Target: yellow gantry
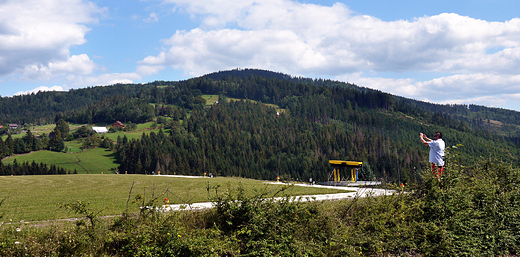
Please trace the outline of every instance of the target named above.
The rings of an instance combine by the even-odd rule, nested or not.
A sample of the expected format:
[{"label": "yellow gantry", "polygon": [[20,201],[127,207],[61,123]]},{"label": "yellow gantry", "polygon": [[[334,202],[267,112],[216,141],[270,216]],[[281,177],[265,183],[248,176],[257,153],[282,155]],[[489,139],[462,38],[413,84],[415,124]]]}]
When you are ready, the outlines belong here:
[{"label": "yellow gantry", "polygon": [[330,160],[329,159],[329,163],[333,166],[334,170],[334,182],[340,182],[341,180],[340,174],[340,170],[344,168],[350,168],[351,172],[351,181],[353,182],[357,182],[358,176],[358,169],[362,167],[362,162],[354,161],[331,160]]}]

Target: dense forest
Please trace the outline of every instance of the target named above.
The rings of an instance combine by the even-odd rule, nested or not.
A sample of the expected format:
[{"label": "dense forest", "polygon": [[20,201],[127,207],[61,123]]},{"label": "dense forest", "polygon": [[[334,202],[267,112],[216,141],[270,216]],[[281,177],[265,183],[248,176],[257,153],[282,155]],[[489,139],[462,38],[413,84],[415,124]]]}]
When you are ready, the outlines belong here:
[{"label": "dense forest", "polygon": [[[110,123],[116,120],[137,123],[161,119],[166,132],[145,134],[139,139],[118,138],[117,142],[103,144],[115,151],[120,164],[119,172],[136,173],[149,173],[159,171],[169,174],[200,174],[204,172],[219,176],[237,176],[261,179],[275,179],[277,175],[287,179],[327,181],[331,167],[327,161],[331,159],[343,159],[363,161],[362,179],[384,179],[390,181],[414,181],[427,164],[428,148],[419,143],[419,132],[431,135],[436,131],[442,131],[448,146],[463,145],[459,150],[469,166],[483,157],[495,156],[514,164],[518,164],[520,112],[470,105],[438,105],[420,102],[338,81],[292,77],[284,74],[259,70],[232,70],[177,82],[157,81],[146,84],[133,84],[86,88],[62,92],[46,92],[0,99],[0,123],[45,124],[61,121],[83,124]],[[34,149],[48,149],[48,143],[36,143],[43,138],[48,141],[56,137],[40,137],[36,140],[34,135],[27,135],[22,139],[7,139],[0,144],[3,156]],[[220,95],[218,103],[206,103],[203,95]]]}]

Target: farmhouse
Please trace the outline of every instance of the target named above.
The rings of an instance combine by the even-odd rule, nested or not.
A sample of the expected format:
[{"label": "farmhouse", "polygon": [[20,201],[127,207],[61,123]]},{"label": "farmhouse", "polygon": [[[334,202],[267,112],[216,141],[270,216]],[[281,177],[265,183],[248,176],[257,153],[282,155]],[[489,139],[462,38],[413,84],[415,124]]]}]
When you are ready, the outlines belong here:
[{"label": "farmhouse", "polygon": [[12,129],[17,129],[18,128],[18,124],[9,124],[9,128]]},{"label": "farmhouse", "polygon": [[108,131],[106,127],[92,127],[92,131],[94,131],[96,133],[100,134],[107,133]]},{"label": "farmhouse", "polygon": [[125,128],[124,124],[122,122],[118,121],[116,121],[116,123],[115,121],[113,125],[112,123],[112,127],[119,128]]}]

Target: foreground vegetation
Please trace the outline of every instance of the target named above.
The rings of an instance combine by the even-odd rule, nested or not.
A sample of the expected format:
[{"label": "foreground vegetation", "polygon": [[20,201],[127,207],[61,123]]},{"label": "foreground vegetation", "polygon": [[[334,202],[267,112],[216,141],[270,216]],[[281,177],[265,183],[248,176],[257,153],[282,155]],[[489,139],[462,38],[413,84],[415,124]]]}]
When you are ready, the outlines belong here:
[{"label": "foreground vegetation", "polygon": [[[162,213],[151,207],[158,205],[162,196],[143,195],[132,198],[133,205],[141,207],[139,213],[133,216],[125,212],[122,216],[107,220],[100,219],[96,208],[82,202],[72,202],[62,205],[63,209],[80,214],[87,218],[74,223],[55,223],[51,226],[35,227],[21,224],[3,225],[0,234],[0,255],[8,256],[178,256],[384,256],[513,256],[520,253],[519,215],[520,195],[520,170],[509,165],[486,159],[473,169],[461,165],[456,158],[450,157],[444,177],[438,178],[423,173],[424,183],[401,193],[388,196],[329,202],[308,202],[292,201],[290,196],[279,202],[270,200],[268,190],[250,191],[239,185],[229,187],[218,184],[207,185],[205,189],[217,207],[210,210],[194,212],[188,211]],[[284,188],[279,188],[278,195],[284,195]]]}]

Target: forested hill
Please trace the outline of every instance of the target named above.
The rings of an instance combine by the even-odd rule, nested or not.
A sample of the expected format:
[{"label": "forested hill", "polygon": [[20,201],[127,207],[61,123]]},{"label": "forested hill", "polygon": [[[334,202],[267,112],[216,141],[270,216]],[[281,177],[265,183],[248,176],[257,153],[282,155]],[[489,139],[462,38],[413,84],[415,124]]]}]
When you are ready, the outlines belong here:
[{"label": "forested hill", "polygon": [[[395,102],[403,102],[407,109],[416,109],[427,112],[440,114],[454,120],[463,122],[475,128],[485,128],[503,132],[507,131],[508,133],[517,131],[517,127],[510,128],[506,125],[520,125],[520,112],[505,109],[488,107],[471,104],[467,105],[460,104],[444,105],[425,102],[393,95]],[[268,78],[288,80],[297,83],[303,83],[317,86],[340,87],[355,89],[364,92],[368,92],[386,94],[375,90],[358,86],[354,84],[324,79],[315,79],[300,77],[295,77],[282,73],[256,69],[235,69],[233,70],[221,71],[208,74],[202,77],[219,80],[229,77],[236,77],[244,79],[253,76]]]},{"label": "forested hill", "polygon": [[[177,82],[157,81],[146,84],[130,84],[80,89],[67,92],[49,92],[0,99],[1,123],[52,123],[60,119],[78,124],[103,122],[110,123],[116,120],[137,123],[154,120],[160,121],[168,133],[152,133],[137,140],[119,139],[113,148],[120,164],[119,172],[142,173],[160,170],[166,173],[191,174],[211,173],[215,175],[238,176],[262,179],[275,179],[278,175],[307,181],[311,178],[322,181],[328,179],[330,158],[364,161],[364,168],[361,175],[363,179],[381,178],[404,181],[417,179],[419,170],[427,166],[428,149],[420,143],[418,136],[420,132],[431,135],[440,129],[448,146],[463,144],[460,148],[462,159],[470,165],[479,158],[495,155],[516,165],[518,161],[519,145],[518,113],[494,108],[460,106],[432,105],[337,81],[293,77],[279,73],[260,70],[232,70]],[[219,95],[218,103],[207,103],[204,95]]]}]

